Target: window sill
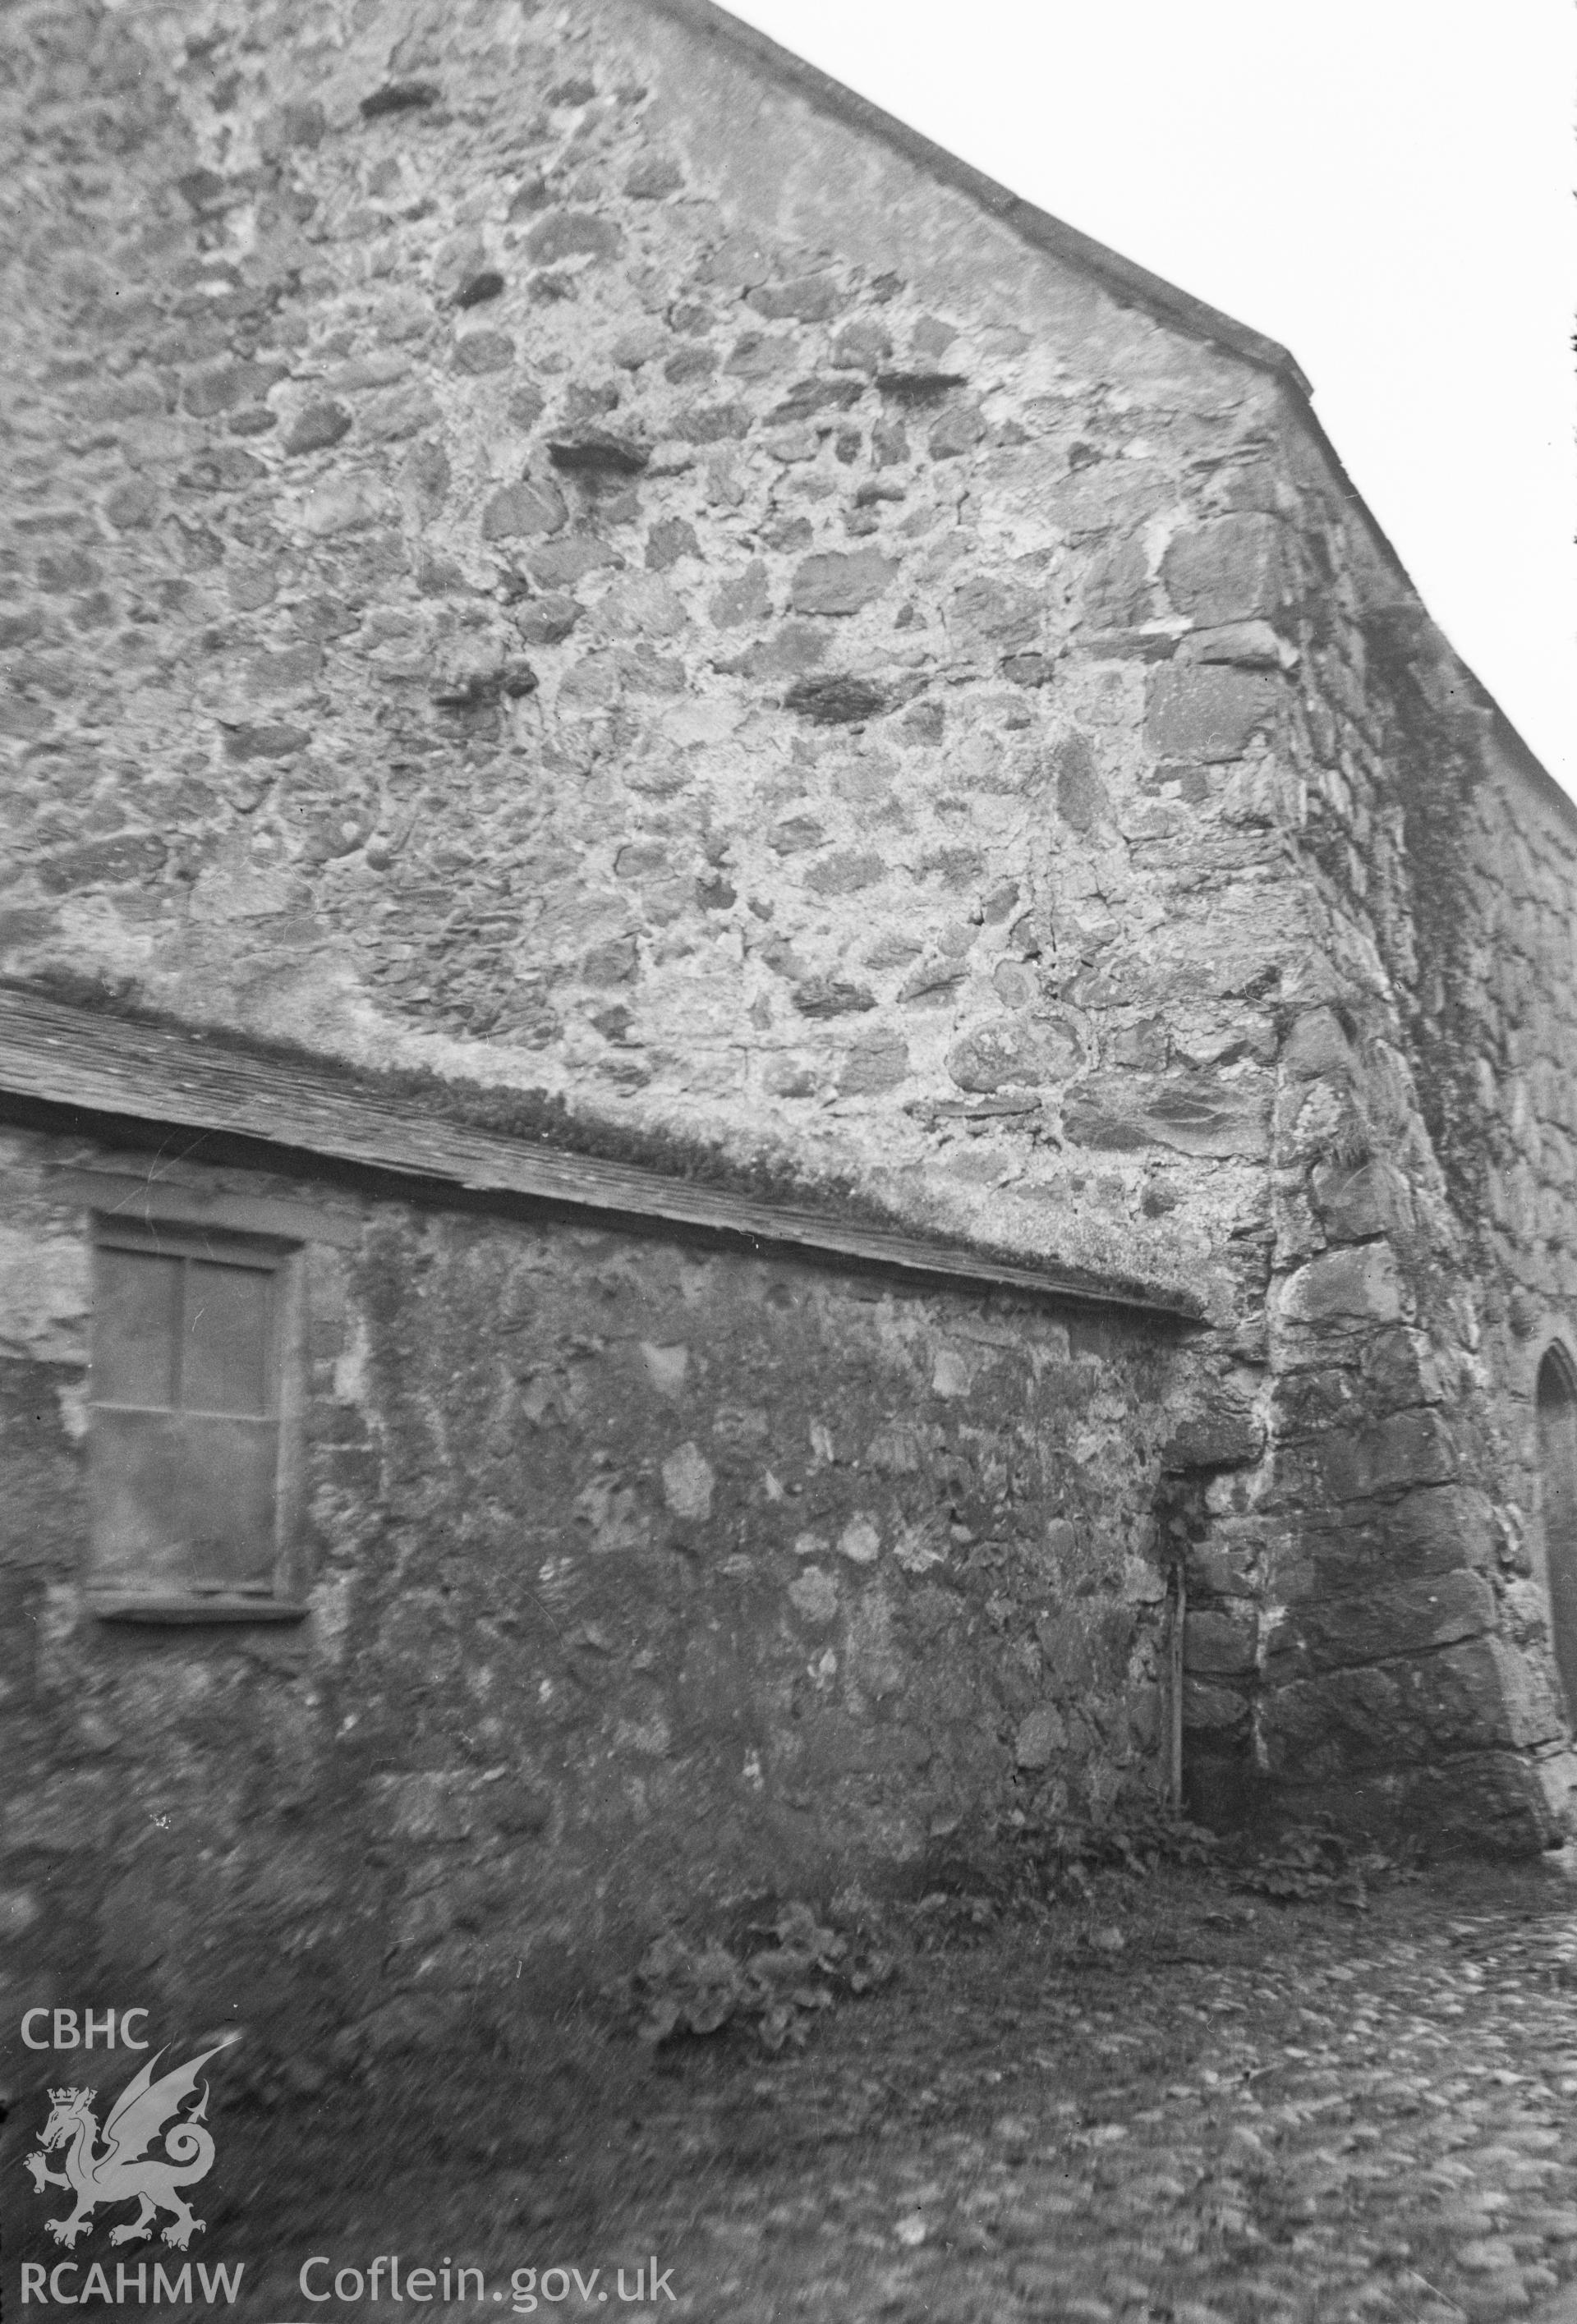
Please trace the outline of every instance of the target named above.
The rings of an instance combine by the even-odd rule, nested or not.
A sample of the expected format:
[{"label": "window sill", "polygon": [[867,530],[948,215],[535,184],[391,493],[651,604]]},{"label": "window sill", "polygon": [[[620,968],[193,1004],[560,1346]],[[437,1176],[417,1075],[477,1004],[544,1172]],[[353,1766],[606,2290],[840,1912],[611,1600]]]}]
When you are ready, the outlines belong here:
[{"label": "window sill", "polygon": [[153,1625],[186,1625],[300,1622],[310,1610],[305,1602],[235,1592],[161,1594],[151,1592],[88,1591],[85,1594],[86,1609],[100,1620]]}]

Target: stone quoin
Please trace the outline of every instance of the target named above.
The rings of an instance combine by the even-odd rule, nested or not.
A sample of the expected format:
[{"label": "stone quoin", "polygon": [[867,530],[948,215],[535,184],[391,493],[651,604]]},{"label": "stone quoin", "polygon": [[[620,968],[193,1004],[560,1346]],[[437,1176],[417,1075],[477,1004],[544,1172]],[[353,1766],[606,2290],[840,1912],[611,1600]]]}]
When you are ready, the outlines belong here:
[{"label": "stone quoin", "polygon": [[701,0],[215,0],[202,21],[29,0],[8,19],[5,358],[14,434],[0,557],[5,841],[0,872],[0,1395],[4,1399],[4,1976],[22,2008],[220,2003],[240,1976],[272,2042],[343,2062],[443,2043],[484,1987],[549,2011],[626,1967],[661,1926],[925,1879],[948,1852],[988,1850],[1012,1818],[1102,1818],[1180,1800],[1208,1821],[1314,1815],[1441,1844],[1531,1852],[1570,1829],[1577,1637],[1577,815],[1444,641],[1336,459],[1286,352],[1039,213]]}]

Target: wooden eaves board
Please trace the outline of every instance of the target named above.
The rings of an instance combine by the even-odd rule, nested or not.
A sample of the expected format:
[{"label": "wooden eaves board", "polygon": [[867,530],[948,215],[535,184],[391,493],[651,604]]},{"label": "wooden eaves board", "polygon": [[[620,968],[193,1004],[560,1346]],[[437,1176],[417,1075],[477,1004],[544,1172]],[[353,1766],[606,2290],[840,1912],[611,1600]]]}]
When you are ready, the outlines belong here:
[{"label": "wooden eaves board", "polygon": [[[249,1055],[208,1038],[65,1006],[22,991],[0,989],[0,1116],[6,1096],[140,1123],[165,1124],[250,1140],[387,1175],[391,1182],[417,1180],[436,1191],[524,1198],[564,1208],[707,1231],[761,1249],[793,1250],[919,1275],[1198,1322],[1201,1304],[1182,1289],[1045,1265],[1014,1264],[958,1244],[936,1242],[890,1229],[768,1202],[641,1167],[468,1128],[370,1094],[354,1080],[342,1084],[325,1068]],[[91,1136],[91,1121],[72,1125]]]}]

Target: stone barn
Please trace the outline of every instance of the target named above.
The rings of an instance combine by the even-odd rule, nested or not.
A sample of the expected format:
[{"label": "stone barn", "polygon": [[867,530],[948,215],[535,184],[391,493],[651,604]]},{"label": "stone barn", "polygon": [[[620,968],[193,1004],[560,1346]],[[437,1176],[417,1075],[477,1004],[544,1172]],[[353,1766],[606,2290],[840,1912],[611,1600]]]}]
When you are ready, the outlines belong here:
[{"label": "stone barn", "polygon": [[23,0],[7,16],[7,491],[0,567],[5,834],[0,899],[0,1306],[6,1977],[38,2006],[85,1989],[271,2009],[377,2047],[432,2031],[504,1978],[545,2006],[629,1963],[655,1929],[779,1897],[914,1883],[1019,1827],[1186,1805],[1207,1820],[1320,1814],[1439,1843],[1528,1852],[1568,1830],[1577,1683],[1577,814],[1451,650],[1336,459],[1286,352],[1026,205],[700,0],[219,0],[149,10]]}]

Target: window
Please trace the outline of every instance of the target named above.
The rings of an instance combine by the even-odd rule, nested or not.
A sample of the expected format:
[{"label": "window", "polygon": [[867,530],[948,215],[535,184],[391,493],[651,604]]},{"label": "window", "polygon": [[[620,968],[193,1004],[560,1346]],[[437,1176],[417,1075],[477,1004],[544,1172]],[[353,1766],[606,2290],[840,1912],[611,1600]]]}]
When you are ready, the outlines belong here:
[{"label": "window", "polygon": [[1555,1655],[1565,1691],[1569,1718],[1577,1722],[1577,1378],[1563,1351],[1552,1347],[1540,1365],[1536,1390],[1541,1509]]},{"label": "window", "polygon": [[293,1267],[289,1247],[262,1239],[102,1222],[96,1233],[89,1443],[92,1539],[89,1587],[97,1611],[131,1618],[177,1619],[275,1617],[300,1613],[289,1554],[293,1478]]}]

